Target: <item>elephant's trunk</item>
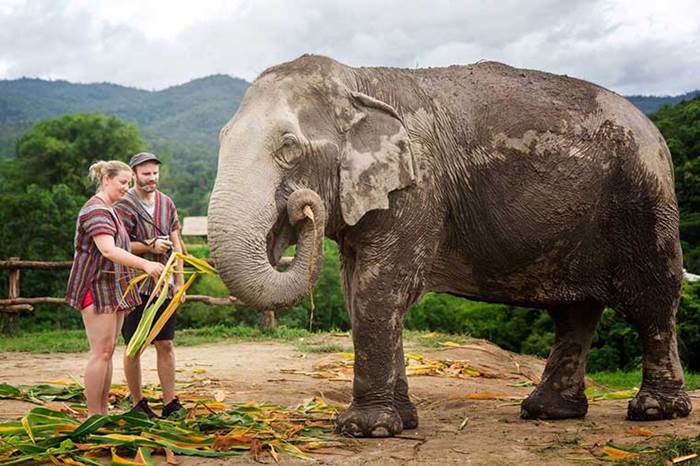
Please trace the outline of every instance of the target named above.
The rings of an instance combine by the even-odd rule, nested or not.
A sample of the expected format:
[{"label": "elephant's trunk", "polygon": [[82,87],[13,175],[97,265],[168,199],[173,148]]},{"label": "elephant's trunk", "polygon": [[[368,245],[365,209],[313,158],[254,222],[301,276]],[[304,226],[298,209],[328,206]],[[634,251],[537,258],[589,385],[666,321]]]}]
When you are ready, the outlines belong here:
[{"label": "elephant's trunk", "polygon": [[[223,188],[218,179],[210,202],[209,217],[209,234],[212,258],[223,280],[233,295],[249,305],[262,309],[273,309],[290,306],[300,301],[312,288],[318,278],[323,260],[323,242],[325,222],[325,210],[320,197],[313,191],[304,189],[293,192],[287,199],[286,212],[278,209],[274,201],[274,189],[262,190],[257,186],[246,189],[239,187],[231,191],[230,184]],[[274,244],[274,239],[284,235],[275,229],[289,229],[281,217],[288,217],[290,223],[297,230],[298,236],[296,255],[289,267],[281,272],[275,269],[271,261],[276,261],[286,245]],[[262,191],[265,202],[256,202],[251,193]]]}]

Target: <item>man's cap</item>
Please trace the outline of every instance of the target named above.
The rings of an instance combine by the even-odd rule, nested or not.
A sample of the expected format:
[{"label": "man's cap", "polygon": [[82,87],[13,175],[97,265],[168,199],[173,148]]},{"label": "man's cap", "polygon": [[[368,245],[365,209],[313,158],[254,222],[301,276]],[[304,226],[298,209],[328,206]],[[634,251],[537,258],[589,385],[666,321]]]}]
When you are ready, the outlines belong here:
[{"label": "man's cap", "polygon": [[147,162],[155,162],[159,164],[162,162],[159,159],[155,154],[147,152],[142,152],[132,156],[130,160],[129,165],[132,169],[138,165]]}]

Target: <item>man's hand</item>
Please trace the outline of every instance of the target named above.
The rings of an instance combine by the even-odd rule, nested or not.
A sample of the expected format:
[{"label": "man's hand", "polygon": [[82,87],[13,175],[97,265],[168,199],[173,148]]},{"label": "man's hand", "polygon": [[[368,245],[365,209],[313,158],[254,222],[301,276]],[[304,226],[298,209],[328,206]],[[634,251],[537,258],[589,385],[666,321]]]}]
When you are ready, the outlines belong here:
[{"label": "man's hand", "polygon": [[170,240],[162,238],[156,238],[153,242],[151,249],[152,249],[153,253],[158,254],[163,254],[170,250],[173,246],[173,244]]}]

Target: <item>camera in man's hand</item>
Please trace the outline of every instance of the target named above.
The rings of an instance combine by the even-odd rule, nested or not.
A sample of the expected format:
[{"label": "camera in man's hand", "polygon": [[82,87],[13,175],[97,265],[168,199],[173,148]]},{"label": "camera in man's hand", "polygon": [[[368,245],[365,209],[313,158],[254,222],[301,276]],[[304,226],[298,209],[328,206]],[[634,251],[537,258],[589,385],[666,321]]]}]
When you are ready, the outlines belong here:
[{"label": "camera in man's hand", "polygon": [[171,250],[173,246],[173,244],[167,236],[157,236],[153,242],[152,248],[154,253],[159,254],[163,254]]}]

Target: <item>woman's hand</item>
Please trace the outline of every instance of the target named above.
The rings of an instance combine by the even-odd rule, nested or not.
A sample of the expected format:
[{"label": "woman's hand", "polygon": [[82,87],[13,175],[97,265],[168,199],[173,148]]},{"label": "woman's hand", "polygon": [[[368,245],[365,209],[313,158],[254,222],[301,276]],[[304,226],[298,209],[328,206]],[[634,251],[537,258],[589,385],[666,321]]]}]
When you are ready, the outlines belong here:
[{"label": "woman's hand", "polygon": [[161,274],[164,269],[164,265],[162,263],[151,261],[147,261],[143,268],[143,270],[155,280],[159,278]]}]

